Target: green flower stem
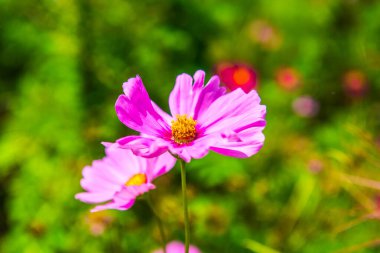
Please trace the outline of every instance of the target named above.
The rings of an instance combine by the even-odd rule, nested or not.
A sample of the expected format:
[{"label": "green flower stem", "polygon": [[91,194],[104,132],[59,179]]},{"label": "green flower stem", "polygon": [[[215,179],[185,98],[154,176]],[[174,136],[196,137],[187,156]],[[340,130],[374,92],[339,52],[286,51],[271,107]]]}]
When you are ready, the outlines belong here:
[{"label": "green flower stem", "polygon": [[187,193],[186,192],[186,178],[185,161],[181,160],[183,159],[178,159],[180,160],[181,172],[182,189],[183,201],[184,212],[185,232],[185,253],[189,253],[190,237],[190,227],[188,213]]},{"label": "green flower stem", "polygon": [[166,245],[167,243],[164,230],[163,223],[160,217],[155,209],[152,200],[151,195],[152,194],[148,193],[147,200],[147,202],[150,208],[154,214],[155,217],[157,222],[161,238],[162,247],[163,249],[163,253],[166,253]]}]

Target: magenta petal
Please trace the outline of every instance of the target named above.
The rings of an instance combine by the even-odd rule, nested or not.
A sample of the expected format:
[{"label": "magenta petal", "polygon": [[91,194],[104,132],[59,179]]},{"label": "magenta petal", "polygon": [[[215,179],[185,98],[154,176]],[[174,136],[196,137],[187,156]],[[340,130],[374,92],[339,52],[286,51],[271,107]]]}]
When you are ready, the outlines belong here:
[{"label": "magenta petal", "polygon": [[125,95],[120,95],[115,104],[115,109],[120,121],[130,128],[140,132],[152,135],[159,136],[170,130],[168,123],[162,116],[162,110],[156,112],[157,105],[153,106],[148,94],[139,76],[135,78],[131,78],[125,83],[123,85]]},{"label": "magenta petal", "polygon": [[152,105],[154,110],[164,119],[167,125],[171,125],[171,122],[173,119],[170,115],[161,109],[156,103],[152,101]]},{"label": "magenta petal", "polygon": [[176,154],[176,155],[187,163],[189,163],[190,162],[192,157],[191,156],[189,153],[189,152],[188,148],[182,148],[184,149],[179,149],[172,153],[175,154]]},{"label": "magenta petal", "polygon": [[223,155],[228,156],[239,158],[247,158],[255,154],[262,148],[263,144],[263,142],[259,143],[247,144],[247,143],[240,145],[236,145],[232,144],[228,145],[223,145],[211,147],[210,149],[215,152]]},{"label": "magenta petal", "polygon": [[199,123],[206,134],[213,133],[227,130],[225,129],[234,130],[240,127],[250,125],[258,121],[263,122],[266,114],[266,110],[265,106],[260,105],[260,99],[256,91],[252,90],[249,94],[245,94],[241,89],[237,89],[232,92],[218,98],[207,110],[207,111],[198,118]]},{"label": "magenta petal", "polygon": [[176,82],[175,86],[173,90],[170,95],[169,102],[170,109],[173,116],[187,114],[185,115],[191,116],[195,119],[206,109],[209,107],[212,102],[225,93],[225,88],[219,86],[220,82],[218,76],[213,76],[204,87],[205,72],[200,70],[194,74],[194,85],[192,85],[192,79],[190,75],[184,74],[178,76]]},{"label": "magenta petal", "polygon": [[173,157],[170,153],[166,152],[158,157],[147,159],[147,167],[146,172],[148,179],[148,181],[152,181],[156,178],[166,173],[173,168],[176,162],[176,158]]},{"label": "magenta petal", "polygon": [[197,92],[200,94],[195,98],[192,106],[193,116],[194,119],[198,119],[210,106],[213,102],[224,94],[225,94],[226,90],[225,88],[220,86],[220,81],[218,76],[212,76],[209,81],[205,86],[206,87],[196,88],[195,84],[194,87],[199,90]]},{"label": "magenta petal", "polygon": [[221,141],[217,143],[210,147],[211,150],[220,154],[240,158],[246,158],[251,156],[255,154],[262,148],[265,138],[265,137],[262,133],[262,128],[259,130],[251,129],[243,131],[241,133],[234,136],[226,136],[222,137]]},{"label": "magenta petal", "polygon": [[162,154],[168,150],[167,144],[168,143],[163,140],[156,138],[152,137],[138,136],[129,136],[118,139],[116,142],[119,146],[120,148],[127,149],[131,149],[134,154],[140,156],[148,158],[155,157]]},{"label": "magenta petal", "polygon": [[265,117],[267,107],[260,105],[260,99],[255,90],[247,94],[240,89],[236,90],[217,99],[198,120],[204,135],[211,135],[216,137],[216,141],[210,145],[210,149],[216,152],[224,155],[242,158],[251,156],[259,151],[263,145],[264,139],[262,132],[266,124]]},{"label": "magenta petal", "polygon": [[204,86],[205,72],[201,70],[199,70],[195,72],[194,77],[194,89],[198,89],[202,88],[203,84]]},{"label": "magenta petal", "polygon": [[186,162],[188,163],[193,159],[198,159],[202,158],[206,155],[207,155],[210,149],[210,146],[216,142],[218,138],[217,138],[211,135],[210,135],[197,139],[192,143],[190,143],[186,145],[177,145],[173,144],[169,149],[171,153],[178,156]]},{"label": "magenta petal", "polygon": [[191,76],[187,74],[182,74],[177,77],[175,86],[169,97],[169,104],[172,116],[187,114],[188,116],[191,112],[190,110],[191,108],[191,104],[193,100],[192,98],[193,94],[192,87],[192,81],[193,81]]},{"label": "magenta petal", "polygon": [[130,209],[134,204],[135,203],[135,199],[131,199],[129,202],[125,203],[122,204],[124,205],[121,205],[112,201],[103,205],[99,205],[90,210],[92,211],[90,212],[94,212],[110,209],[122,210],[121,211]]}]

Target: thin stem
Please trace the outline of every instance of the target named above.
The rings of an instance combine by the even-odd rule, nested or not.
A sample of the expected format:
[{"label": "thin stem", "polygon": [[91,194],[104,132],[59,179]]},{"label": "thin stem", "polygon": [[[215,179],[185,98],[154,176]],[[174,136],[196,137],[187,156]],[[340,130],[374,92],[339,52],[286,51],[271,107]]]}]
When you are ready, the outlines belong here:
[{"label": "thin stem", "polygon": [[185,161],[181,160],[183,159],[178,159],[180,160],[181,173],[182,189],[183,203],[184,211],[185,231],[185,253],[189,253],[190,237],[190,227],[188,213],[188,207],[186,189],[186,178]]},{"label": "thin stem", "polygon": [[154,215],[156,219],[160,234],[161,238],[162,247],[163,249],[163,253],[166,253],[166,239],[164,230],[163,223],[160,217],[155,209],[152,201],[151,194],[148,193],[147,195],[147,202],[150,208],[154,214]]}]

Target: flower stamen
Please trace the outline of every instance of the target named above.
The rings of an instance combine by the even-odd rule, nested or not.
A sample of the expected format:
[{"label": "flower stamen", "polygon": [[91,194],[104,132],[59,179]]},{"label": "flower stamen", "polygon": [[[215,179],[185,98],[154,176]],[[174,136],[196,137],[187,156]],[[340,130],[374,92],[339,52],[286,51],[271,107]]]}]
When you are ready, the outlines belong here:
[{"label": "flower stamen", "polygon": [[142,173],[140,173],[133,175],[125,184],[125,186],[139,186],[143,184],[147,183],[147,179],[146,175]]},{"label": "flower stamen", "polygon": [[188,117],[185,113],[184,115],[178,115],[176,116],[176,120],[172,120],[171,131],[172,129],[172,140],[178,144],[185,144],[189,143],[195,139],[197,134],[195,127],[197,123],[192,117]]}]

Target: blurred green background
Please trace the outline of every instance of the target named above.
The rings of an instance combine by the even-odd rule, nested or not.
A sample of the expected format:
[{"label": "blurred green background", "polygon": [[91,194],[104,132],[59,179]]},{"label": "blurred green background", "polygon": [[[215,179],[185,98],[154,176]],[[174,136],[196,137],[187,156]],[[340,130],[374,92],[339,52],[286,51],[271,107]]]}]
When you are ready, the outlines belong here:
[{"label": "blurred green background", "polygon": [[[80,189],[81,168],[104,155],[100,141],[111,141],[132,133],[117,119],[114,109],[116,98],[122,91],[122,82],[137,74],[141,75],[152,99],[167,110],[168,97],[177,75],[183,72],[192,74],[198,69],[205,70],[209,78],[219,63],[226,62],[244,63],[254,68],[259,77],[258,91],[267,109],[266,141],[262,150],[251,158],[242,160],[210,154],[204,159],[194,161],[187,167],[189,189],[192,241],[205,253],[340,252],[380,252],[380,4],[374,0],[297,0],[247,1],[201,0],[136,1],[64,0],[22,1],[0,0],[0,253],[20,253],[81,252],[85,253],[110,252],[148,253],[160,246],[160,237],[151,212],[143,200],[127,212],[111,211],[89,214],[91,206],[75,200],[74,196]],[[153,197],[158,210],[165,219],[166,232],[169,239],[184,240],[179,171],[177,167],[159,179]],[[307,105],[298,100],[305,97],[315,105],[314,112],[301,112]]]}]

